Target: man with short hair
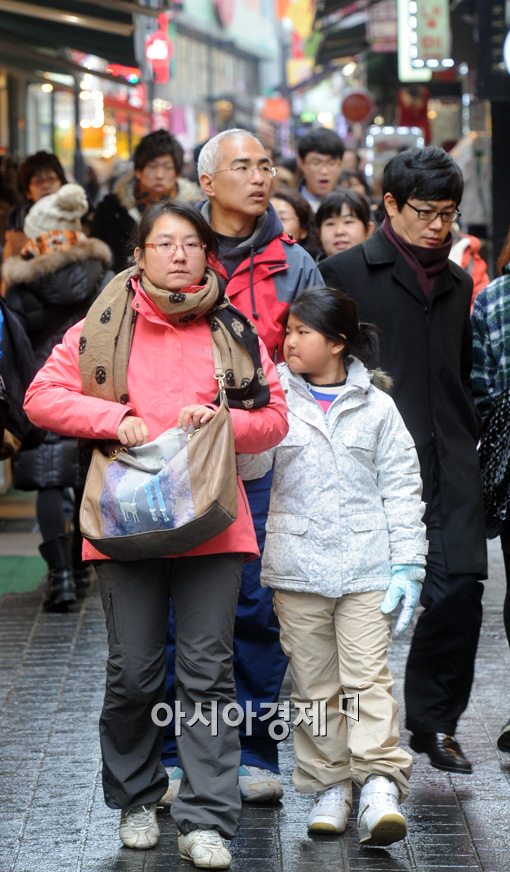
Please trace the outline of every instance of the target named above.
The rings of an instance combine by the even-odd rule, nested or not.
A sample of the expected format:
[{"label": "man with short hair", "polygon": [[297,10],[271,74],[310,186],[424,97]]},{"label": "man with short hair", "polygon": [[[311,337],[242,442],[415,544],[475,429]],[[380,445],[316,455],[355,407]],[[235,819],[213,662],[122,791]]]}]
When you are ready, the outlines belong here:
[{"label": "man with short hair", "polygon": [[[274,168],[260,141],[245,130],[233,129],[218,134],[201,148],[198,164],[199,181],[207,199],[201,210],[215,232],[219,246],[219,268],[223,273],[229,300],[252,320],[273,359],[281,356],[288,306],[303,288],[324,283],[311,256],[283,231],[281,223],[269,201]],[[284,792],[278,777],[278,748],[272,726],[287,662],[279,643],[279,628],[272,604],[272,591],[260,586],[260,559],[245,564],[236,618],[234,645],[234,668],[238,702],[244,713],[240,726],[241,746],[240,789],[244,801],[278,801]],[[271,477],[271,473],[260,479],[244,482],[261,552],[265,541],[265,524],[268,512]],[[162,801],[168,805],[177,792],[182,772],[179,766],[172,729],[166,730],[162,760],[169,774],[169,789]],[[170,667],[167,701],[173,703],[173,675]]]},{"label": "man with short hair", "polygon": [[440,148],[406,149],[386,165],[383,176],[384,224],[365,243],[326,259],[320,267],[326,283],[341,289],[358,303],[360,320],[372,322],[380,329],[380,364],[393,378],[393,397],[415,441],[421,464],[429,545],[427,572],[420,599],[424,609],[417,622],[408,659],[405,685],[406,725],[412,734],[410,743],[413,750],[427,753],[433,766],[446,771],[469,774],[473,769],[454,736],[458,721],[469,700],[482,615],[482,580],[487,574],[486,544],[480,474],[477,453],[478,423],[471,396],[471,338],[470,309],[472,281],[468,274],[448,258],[452,242],[450,227],[457,218],[463,191],[462,173],[451,157]]},{"label": "man with short hair", "polygon": [[298,165],[303,177],[303,182],[300,188],[300,192],[309,202],[315,213],[324,198],[336,188],[342,168],[342,163],[345,147],[343,139],[333,131],[326,128],[315,128],[298,139]]},{"label": "man with short hair", "polygon": [[184,159],[184,151],[178,140],[166,130],[160,129],[141,138],[133,153],[134,169],[122,174],[116,181],[112,192],[106,195],[96,208],[90,234],[104,241],[111,249],[114,260],[113,266],[115,273],[127,268],[133,247],[132,242],[133,232],[145,209],[156,202],[173,199],[196,203],[201,199],[201,193],[197,185],[181,176]]}]

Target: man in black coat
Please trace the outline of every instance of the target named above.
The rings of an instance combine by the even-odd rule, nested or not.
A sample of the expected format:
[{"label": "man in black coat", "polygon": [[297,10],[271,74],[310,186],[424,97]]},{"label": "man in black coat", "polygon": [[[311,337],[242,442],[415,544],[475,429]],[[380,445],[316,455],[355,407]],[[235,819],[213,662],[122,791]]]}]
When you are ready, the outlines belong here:
[{"label": "man in black coat", "polygon": [[383,170],[383,197],[386,216],[382,226],[368,241],[327,259],[319,266],[326,283],[345,292],[358,303],[360,320],[372,322],[380,329],[380,365],[393,377],[393,396],[416,445],[421,465],[429,545],[427,572],[420,599],[424,609],[417,622],[405,673],[406,725],[412,734],[410,743],[413,750],[427,753],[433,766],[448,771],[471,773],[472,767],[454,736],[458,721],[469,700],[482,615],[482,580],[487,574],[486,545],[479,464],[476,451],[478,424],[470,393],[471,345],[470,308],[472,281],[466,272],[448,259],[451,243],[450,228],[463,194],[463,180],[459,167],[442,149],[431,147],[406,150],[392,159]]}]

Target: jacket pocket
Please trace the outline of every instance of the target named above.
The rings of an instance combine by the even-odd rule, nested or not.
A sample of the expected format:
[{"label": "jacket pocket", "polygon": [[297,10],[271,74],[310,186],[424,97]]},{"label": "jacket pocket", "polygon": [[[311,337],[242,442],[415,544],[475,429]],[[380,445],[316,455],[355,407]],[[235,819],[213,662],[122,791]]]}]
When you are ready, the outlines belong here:
[{"label": "jacket pocket", "polygon": [[346,433],[342,438],[342,440],[347,447],[354,449],[370,450],[370,451],[374,450],[376,443],[376,434],[370,431],[364,432],[357,432],[353,434]]},{"label": "jacket pocket", "polygon": [[378,576],[387,575],[389,580],[391,574],[390,551],[388,528],[386,514],[378,512],[368,512],[348,517],[347,524],[349,529],[348,548],[350,559],[352,577],[359,580]]},{"label": "jacket pocket", "polygon": [[373,530],[387,530],[387,522],[386,515],[382,513],[363,513],[363,514],[351,516],[348,519],[348,524],[351,530],[355,532],[361,532]]},{"label": "jacket pocket", "polygon": [[308,556],[309,544],[306,534],[311,520],[307,517],[290,513],[270,513],[266,523],[266,538],[263,556],[262,569],[262,577],[271,585],[285,582],[302,584],[308,582]]},{"label": "jacket pocket", "polygon": [[303,535],[308,530],[309,524],[309,518],[290,513],[270,513],[266,523],[266,532],[275,533],[287,533],[297,535]]}]

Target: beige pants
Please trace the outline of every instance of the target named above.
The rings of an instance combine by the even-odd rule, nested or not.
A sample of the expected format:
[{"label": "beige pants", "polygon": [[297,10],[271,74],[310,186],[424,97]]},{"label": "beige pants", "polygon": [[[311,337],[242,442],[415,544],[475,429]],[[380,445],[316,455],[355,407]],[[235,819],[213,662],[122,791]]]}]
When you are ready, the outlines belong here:
[{"label": "beige pants", "polygon": [[[281,629],[280,637],[282,648],[289,657],[292,686],[292,700],[298,712],[311,711],[310,704],[315,700],[322,700],[326,712],[324,722],[307,723],[304,717],[298,725],[294,714],[294,742],[296,765],[293,776],[294,785],[299,792],[310,793],[323,790],[350,778],[361,787],[371,773],[389,776],[397,783],[402,799],[407,796],[412,757],[399,746],[398,706],[391,693],[393,682],[388,666],[387,651],[390,640],[390,620],[378,609],[385,593],[380,591],[348,595],[338,598],[329,598],[314,594],[277,590],[273,598]],[[340,712],[339,695],[350,696],[359,694],[359,721]],[[326,735],[313,735],[319,731]]]}]

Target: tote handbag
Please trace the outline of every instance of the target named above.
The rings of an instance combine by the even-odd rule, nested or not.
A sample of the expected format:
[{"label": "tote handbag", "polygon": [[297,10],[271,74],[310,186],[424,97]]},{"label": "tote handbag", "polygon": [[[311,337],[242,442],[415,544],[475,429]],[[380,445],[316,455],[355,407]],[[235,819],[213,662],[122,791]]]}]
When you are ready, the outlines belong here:
[{"label": "tote handbag", "polygon": [[233,523],[237,516],[237,477],[233,428],[222,373],[216,375],[220,390],[220,406],[213,418],[202,427],[189,434],[177,427],[166,431],[153,441],[141,446],[127,449],[118,445],[105,452],[96,447],[93,451],[80,510],[80,524],[82,535],[101,553],[116,560],[127,561],[156,558],[185,552],[221,533]]},{"label": "tote handbag", "polygon": [[497,537],[510,519],[510,389],[507,388],[495,397],[483,422],[480,442],[478,447],[482,479],[486,528],[486,534],[489,539]]}]

